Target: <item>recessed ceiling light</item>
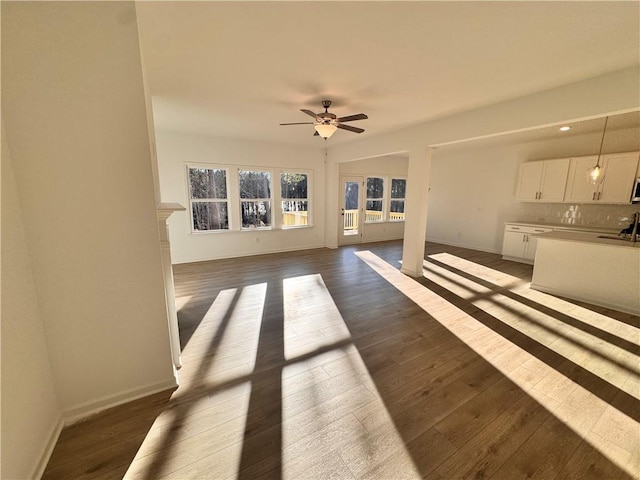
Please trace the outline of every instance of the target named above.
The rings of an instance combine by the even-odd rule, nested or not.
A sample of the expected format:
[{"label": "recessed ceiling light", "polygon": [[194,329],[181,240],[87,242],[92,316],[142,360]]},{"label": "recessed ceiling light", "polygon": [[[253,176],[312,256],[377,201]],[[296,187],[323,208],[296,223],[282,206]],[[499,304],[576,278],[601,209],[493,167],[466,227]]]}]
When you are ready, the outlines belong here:
[{"label": "recessed ceiling light", "polygon": [[564,132],[567,131],[568,131],[572,128],[569,126],[561,126],[559,130]]}]

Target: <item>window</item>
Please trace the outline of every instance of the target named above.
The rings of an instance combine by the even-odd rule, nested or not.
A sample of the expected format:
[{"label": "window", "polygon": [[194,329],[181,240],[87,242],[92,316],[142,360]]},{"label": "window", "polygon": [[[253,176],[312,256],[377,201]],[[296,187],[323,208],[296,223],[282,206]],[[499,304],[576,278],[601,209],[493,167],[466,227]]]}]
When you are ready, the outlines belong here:
[{"label": "window", "polygon": [[224,230],[229,229],[229,220],[227,190],[227,171],[224,169],[188,167],[188,172],[190,195],[190,202],[192,221],[192,231],[197,232],[201,231]]},{"label": "window", "polygon": [[406,183],[406,179],[392,178],[391,182],[390,219],[392,221],[404,221],[405,217],[405,205]]},{"label": "window", "polygon": [[241,170],[238,172],[240,197],[242,229],[263,228],[268,228],[272,225],[271,202],[271,173],[267,171],[253,171]]},{"label": "window", "polygon": [[384,179],[379,177],[367,177],[366,202],[366,212],[365,223],[382,222],[384,219],[383,215],[384,197]]},{"label": "window", "polygon": [[281,172],[281,195],[282,217],[282,227],[285,228],[309,225],[308,175],[303,173]]}]

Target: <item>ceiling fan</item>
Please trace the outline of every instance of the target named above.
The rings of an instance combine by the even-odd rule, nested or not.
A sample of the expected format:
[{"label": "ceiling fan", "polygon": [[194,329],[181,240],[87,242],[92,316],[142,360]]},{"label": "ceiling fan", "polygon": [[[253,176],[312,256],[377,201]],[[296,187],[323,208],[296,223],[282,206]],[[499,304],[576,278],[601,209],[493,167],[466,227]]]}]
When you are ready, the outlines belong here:
[{"label": "ceiling fan", "polygon": [[363,113],[337,118],[335,114],[327,112],[332,102],[329,100],[323,100],[322,105],[325,111],[317,114],[307,109],[301,109],[302,112],[314,118],[314,122],[283,123],[279,125],[302,125],[313,124],[316,130],[314,136],[320,136],[325,139],[329,138],[337,129],[341,129],[353,132],[358,134],[364,132],[364,129],[343,124],[346,122],[368,119],[368,116]]}]

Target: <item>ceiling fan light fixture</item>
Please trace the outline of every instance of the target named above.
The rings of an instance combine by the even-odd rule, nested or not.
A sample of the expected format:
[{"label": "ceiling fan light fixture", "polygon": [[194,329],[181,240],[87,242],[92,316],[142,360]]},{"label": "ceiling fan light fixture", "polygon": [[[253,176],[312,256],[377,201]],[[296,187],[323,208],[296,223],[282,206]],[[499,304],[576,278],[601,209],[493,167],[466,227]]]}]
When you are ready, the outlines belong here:
[{"label": "ceiling fan light fixture", "polygon": [[330,124],[319,123],[314,125],[315,129],[322,138],[326,139],[332,136],[333,134],[337,129],[336,125]]}]

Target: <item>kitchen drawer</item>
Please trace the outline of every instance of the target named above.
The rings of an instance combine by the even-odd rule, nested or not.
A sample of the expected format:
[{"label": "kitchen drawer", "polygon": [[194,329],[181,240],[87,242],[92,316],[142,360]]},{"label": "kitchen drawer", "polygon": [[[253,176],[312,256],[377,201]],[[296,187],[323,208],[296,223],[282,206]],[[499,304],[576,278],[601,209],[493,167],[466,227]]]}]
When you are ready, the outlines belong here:
[{"label": "kitchen drawer", "polygon": [[536,234],[550,232],[554,230],[552,228],[538,227],[519,225],[515,225],[507,224],[505,227],[505,231],[516,232],[527,234]]}]

